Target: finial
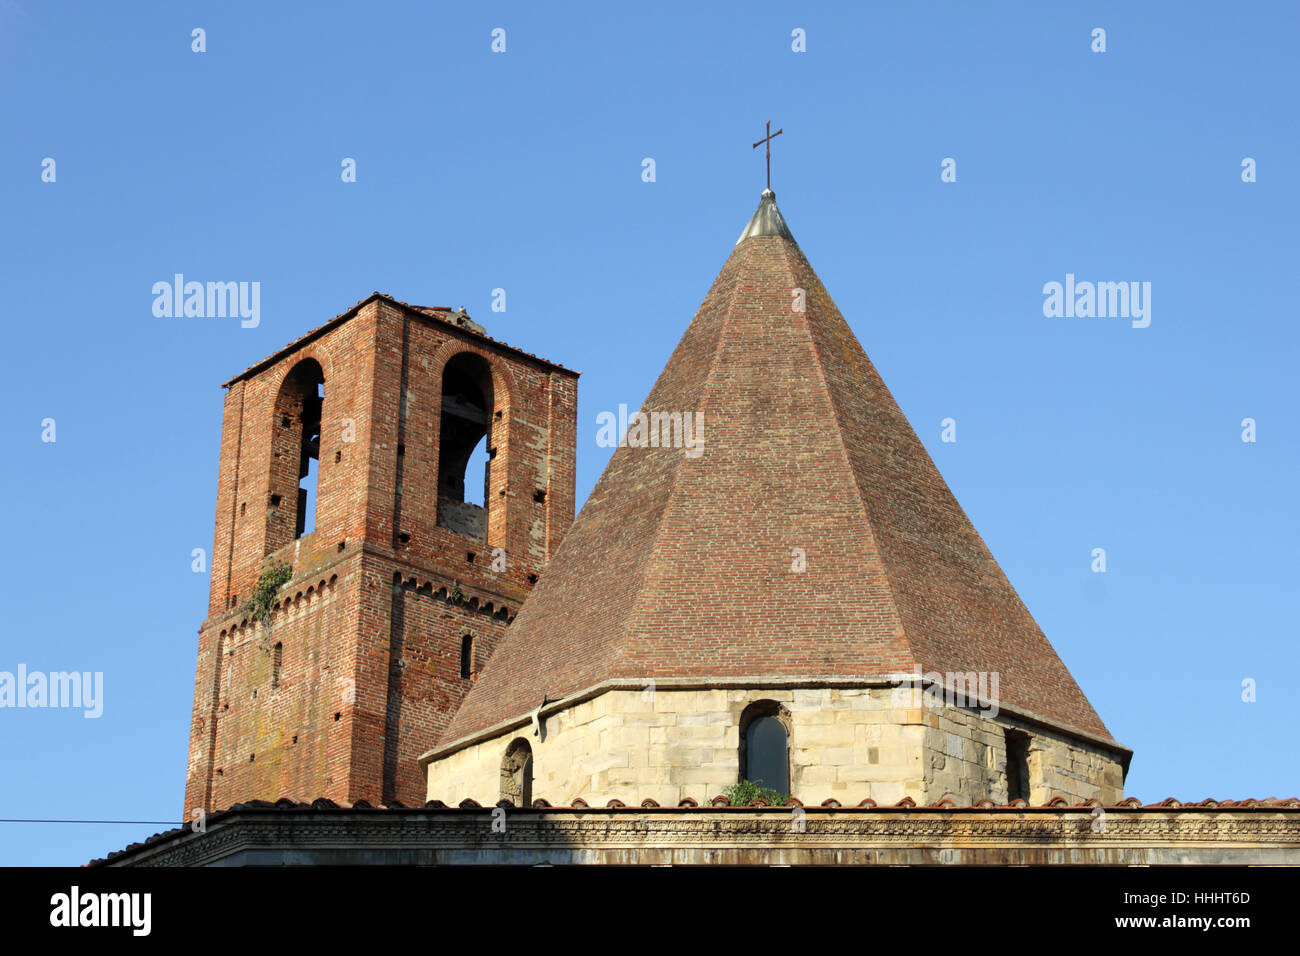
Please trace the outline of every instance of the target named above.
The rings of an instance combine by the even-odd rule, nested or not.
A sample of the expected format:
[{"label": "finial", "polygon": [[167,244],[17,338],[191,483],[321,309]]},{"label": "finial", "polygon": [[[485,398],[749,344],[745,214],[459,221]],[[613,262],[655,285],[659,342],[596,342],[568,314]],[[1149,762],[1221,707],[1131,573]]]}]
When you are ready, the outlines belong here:
[{"label": "finial", "polygon": [[757,236],[781,236],[793,242],[793,237],[775,202],[775,193],[768,187],[762,192],[759,206],[737,241],[737,245],[745,239]]},{"label": "finial", "polygon": [[766,177],[766,190],[764,194],[764,199],[771,192],[770,181],[770,143],[773,138],[783,133],[783,129],[779,129],[776,133],[772,133],[770,129],[770,121],[767,121],[765,125],[767,134],[764,138],[753,144],[753,148],[766,144],[765,147],[767,176]]}]

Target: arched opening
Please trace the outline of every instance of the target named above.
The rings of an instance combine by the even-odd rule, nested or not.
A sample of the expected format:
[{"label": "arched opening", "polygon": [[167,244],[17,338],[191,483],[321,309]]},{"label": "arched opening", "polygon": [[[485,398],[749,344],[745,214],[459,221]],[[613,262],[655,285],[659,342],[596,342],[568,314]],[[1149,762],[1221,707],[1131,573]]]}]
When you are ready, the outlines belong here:
[{"label": "arched opening", "polygon": [[283,655],[283,647],[282,642],[277,642],[274,646],[273,651],[271,685],[272,689],[277,689],[280,683]]},{"label": "arched opening", "polygon": [[501,799],[508,800],[518,807],[531,806],[532,795],[533,760],[530,743],[522,738],[516,738],[508,747],[502,761],[501,770]]},{"label": "arched opening", "polygon": [[443,371],[437,485],[437,524],[478,540],[487,540],[487,509],[491,501],[492,428],[494,397],[491,370],[484,358],[472,353],[460,353],[448,361]]},{"label": "arched opening", "polygon": [[297,364],[285,379],[276,398],[273,424],[270,499],[268,503],[268,554],[297,538],[314,532],[318,497],[318,472],[324,392],[324,376],[320,364],[313,359],[305,359]]},{"label": "arched opening", "polygon": [[791,794],[791,775],[789,737],[790,723],[789,712],[776,701],[762,700],[748,705],[742,713],[739,730],[739,749],[740,780],[748,780],[760,786],[772,788],[782,794]]}]

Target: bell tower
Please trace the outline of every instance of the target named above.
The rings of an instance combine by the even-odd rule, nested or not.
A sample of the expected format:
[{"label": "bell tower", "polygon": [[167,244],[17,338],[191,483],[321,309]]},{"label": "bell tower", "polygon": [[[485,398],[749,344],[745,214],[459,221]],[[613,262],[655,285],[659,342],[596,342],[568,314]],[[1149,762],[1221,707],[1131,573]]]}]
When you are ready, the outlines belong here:
[{"label": "bell tower", "polygon": [[425,784],[416,758],[436,742],[565,534],[574,514],[577,373],[487,337],[463,310],[416,307],[377,293],[226,382],[209,609],[201,626],[186,788],[185,816],[255,798],[422,804]]}]

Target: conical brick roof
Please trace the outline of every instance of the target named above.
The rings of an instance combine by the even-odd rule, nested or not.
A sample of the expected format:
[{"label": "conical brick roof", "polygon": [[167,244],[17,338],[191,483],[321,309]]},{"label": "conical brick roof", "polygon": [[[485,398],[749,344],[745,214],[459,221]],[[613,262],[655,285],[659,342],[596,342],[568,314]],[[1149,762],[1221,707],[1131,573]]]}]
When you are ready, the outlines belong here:
[{"label": "conical brick roof", "polygon": [[[923,671],[999,673],[1001,706],[1109,742],[1110,734],[997,565],[792,236],[768,191],[643,405],[644,412],[702,413],[703,453],[660,447],[618,447],[552,561],[439,743],[439,752],[532,711],[543,700],[569,697],[606,682],[685,679],[738,681],[867,678]],[[804,311],[796,311],[797,290],[803,290]]]}]

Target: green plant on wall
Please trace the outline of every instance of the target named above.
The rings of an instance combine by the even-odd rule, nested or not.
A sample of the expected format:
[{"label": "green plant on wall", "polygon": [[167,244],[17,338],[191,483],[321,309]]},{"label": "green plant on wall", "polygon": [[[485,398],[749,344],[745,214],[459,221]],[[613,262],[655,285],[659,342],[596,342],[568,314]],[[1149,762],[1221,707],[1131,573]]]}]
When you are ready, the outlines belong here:
[{"label": "green plant on wall", "polygon": [[744,780],[723,789],[723,795],[727,797],[733,806],[747,806],[755,800],[760,798],[775,806],[783,805],[789,798],[789,794],[782,794],[774,788],[765,787],[748,780]]},{"label": "green plant on wall", "polygon": [[261,623],[266,631],[270,632],[272,611],[276,603],[276,597],[280,589],[292,576],[292,565],[284,562],[273,562],[271,566],[263,570],[254,587],[252,595],[243,607],[243,611]]}]

